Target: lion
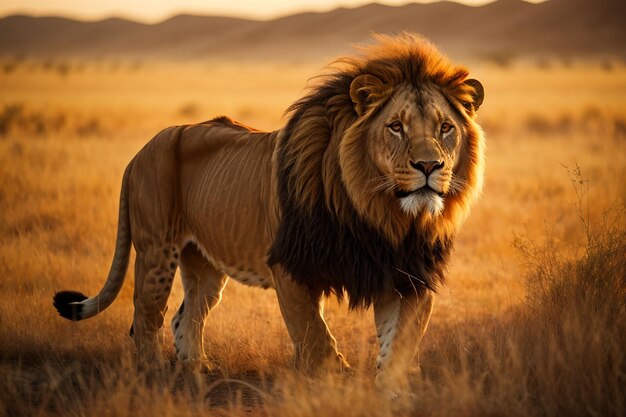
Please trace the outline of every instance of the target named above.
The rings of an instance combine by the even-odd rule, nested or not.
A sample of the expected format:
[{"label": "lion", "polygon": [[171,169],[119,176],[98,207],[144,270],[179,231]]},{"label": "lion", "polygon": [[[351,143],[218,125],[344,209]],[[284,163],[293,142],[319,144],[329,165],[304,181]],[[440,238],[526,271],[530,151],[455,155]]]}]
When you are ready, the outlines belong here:
[{"label": "lion", "polygon": [[453,64],[428,41],[419,35],[404,33],[396,36],[375,35],[374,41],[353,56],[337,60],[309,88],[309,92],[288,109],[286,126],[273,132],[261,132],[222,116],[199,124],[170,127],[157,134],[128,164],[122,180],[116,248],[108,279],[98,295],[89,298],[73,290],[56,293],[53,303],[61,316],[75,321],[93,317],[111,305],[122,287],[129,262],[131,243],[136,250],[133,324],[131,330],[138,359],[147,364],[162,356],[158,339],[175,273],[180,267],[185,299],[171,321],[177,360],[193,367],[208,364],[202,337],[206,316],[219,302],[228,279],[275,290],[284,322],[294,345],[296,367],[311,374],[323,368],[350,369],[323,317],[323,300],[332,292],[340,299],[347,296],[350,309],[373,307],[379,345],[376,383],[397,391],[408,387],[407,374],[428,325],[436,289],[443,282],[454,239],[482,187],[484,137],[474,118],[485,97],[481,83],[468,77],[468,69]]}]

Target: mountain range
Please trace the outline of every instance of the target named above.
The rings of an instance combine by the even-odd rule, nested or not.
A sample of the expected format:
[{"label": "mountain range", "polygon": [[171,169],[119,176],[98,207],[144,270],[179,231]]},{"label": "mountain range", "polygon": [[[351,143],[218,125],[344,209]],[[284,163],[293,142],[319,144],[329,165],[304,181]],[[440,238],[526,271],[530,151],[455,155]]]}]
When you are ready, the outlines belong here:
[{"label": "mountain range", "polygon": [[13,15],[0,18],[0,56],[107,58],[209,59],[254,60],[284,59],[295,60],[317,59],[341,54],[352,44],[366,41],[371,32],[395,33],[407,30],[424,34],[450,54],[469,58],[494,56],[511,57],[611,57],[626,58],[626,0],[550,0],[536,4],[518,0],[497,0],[478,8],[444,0],[427,4],[413,3],[402,6],[390,6],[374,3],[355,8],[342,8],[320,13],[307,12],[268,20],[257,20],[217,16],[178,15],[156,24],[147,24],[119,18],[111,18],[98,21],[82,21],[61,17],[40,17]]}]

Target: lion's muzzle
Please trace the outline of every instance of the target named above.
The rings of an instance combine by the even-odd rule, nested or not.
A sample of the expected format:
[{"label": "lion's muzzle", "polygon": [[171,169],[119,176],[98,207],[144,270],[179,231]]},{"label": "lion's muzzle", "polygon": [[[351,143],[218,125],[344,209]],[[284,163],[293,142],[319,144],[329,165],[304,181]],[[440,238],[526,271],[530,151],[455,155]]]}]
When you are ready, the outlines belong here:
[{"label": "lion's muzzle", "polygon": [[410,165],[415,169],[422,172],[427,177],[434,171],[438,169],[442,169],[444,166],[444,161],[420,161],[416,162],[410,161]]}]

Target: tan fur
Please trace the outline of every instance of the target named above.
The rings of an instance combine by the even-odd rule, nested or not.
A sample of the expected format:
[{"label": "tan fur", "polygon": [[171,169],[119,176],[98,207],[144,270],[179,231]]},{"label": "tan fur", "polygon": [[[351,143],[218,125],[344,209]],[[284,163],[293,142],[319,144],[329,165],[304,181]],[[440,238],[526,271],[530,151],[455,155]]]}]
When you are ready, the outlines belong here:
[{"label": "tan fur", "polygon": [[[346,100],[358,100],[357,94],[336,97],[326,106],[336,113],[334,120],[335,130],[344,134],[333,134],[324,119],[328,110],[320,106],[308,109],[292,140],[295,144],[290,151],[298,176],[292,179],[297,198],[305,205],[314,203],[318,190],[324,190],[327,204],[340,213],[348,212],[342,207],[347,203],[355,205],[360,213],[377,229],[383,232],[391,241],[399,243],[412,225],[412,221],[398,211],[397,202],[386,197],[385,193],[372,193],[367,191],[380,175],[380,168],[373,165],[374,159],[362,154],[366,152],[377,154],[381,150],[370,148],[378,145],[376,140],[369,141],[369,146],[365,146],[363,137],[372,134],[379,137],[380,131],[374,132],[385,118],[380,116],[381,107],[388,112],[392,110],[390,99],[416,83],[424,84],[426,95],[447,99],[464,117],[459,117],[458,123],[465,140],[461,145],[454,173],[466,184],[462,192],[448,196],[443,215],[432,222],[422,217],[422,226],[436,229],[436,233],[454,234],[465,218],[471,205],[482,189],[484,143],[481,129],[474,121],[473,94],[475,89],[473,80],[465,84],[468,73],[466,68],[452,64],[428,42],[416,35],[405,34],[396,37],[376,35],[377,43],[363,48],[361,56],[341,59],[329,67],[329,74],[318,77],[316,83],[321,85],[339,74],[352,78],[366,103],[354,102],[359,118]],[[342,179],[350,194],[347,200],[336,180]],[[416,114],[421,113],[417,105],[408,110]],[[343,154],[343,160],[338,164],[333,162]]]},{"label": "tan fur", "polygon": [[[128,167],[124,180],[121,208],[127,208],[128,219],[120,218],[120,231],[130,229],[137,254],[135,269],[135,314],[132,328],[139,358],[146,363],[160,356],[159,335],[175,270],[180,265],[185,289],[185,301],[172,320],[178,359],[195,365],[207,361],[202,342],[202,330],[207,313],[218,303],[229,276],[244,283],[275,288],[280,307],[295,348],[297,366],[312,371],[325,364],[348,367],[324,321],[322,303],[323,289],[295,281],[280,263],[268,266],[268,255],[285,214],[279,202],[278,178],[284,178],[295,202],[307,211],[317,210],[314,202],[321,199],[326,207],[340,222],[353,223],[354,213],[396,247],[400,245],[412,228],[420,231],[416,236],[434,240],[453,237],[481,187],[483,164],[483,142],[481,130],[472,119],[482,100],[482,85],[466,81],[467,69],[452,65],[426,41],[414,35],[405,34],[397,37],[377,36],[376,43],[363,49],[361,56],[339,60],[319,82],[321,86],[333,79],[338,89],[316,104],[294,105],[289,125],[272,133],[255,131],[224,117],[192,126],[171,127],[161,132],[141,150]],[[378,358],[383,371],[400,386],[403,374],[416,352],[416,345],[426,329],[432,305],[432,292],[421,290],[406,295],[389,288],[374,299],[384,358]],[[71,305],[85,307],[77,319],[89,317],[100,311],[92,306],[109,304],[117,293],[102,291],[100,295]],[[435,195],[415,193],[402,206],[398,192],[411,192],[426,182],[441,193],[442,208],[438,213]],[[428,179],[411,164],[425,160],[443,160],[443,168],[434,170]],[[443,119],[455,125],[452,137],[438,135]],[[110,276],[105,288],[119,288],[124,274]],[[402,135],[392,131],[388,125],[396,119],[403,124]],[[314,85],[311,95],[302,100],[321,97]],[[286,164],[294,168],[289,175],[280,171]]]}]

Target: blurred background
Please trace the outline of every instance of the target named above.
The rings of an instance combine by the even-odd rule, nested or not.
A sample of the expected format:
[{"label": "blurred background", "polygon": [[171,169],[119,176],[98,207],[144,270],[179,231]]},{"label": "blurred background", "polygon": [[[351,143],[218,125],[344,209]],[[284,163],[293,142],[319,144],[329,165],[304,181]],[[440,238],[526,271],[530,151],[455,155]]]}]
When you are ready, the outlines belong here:
[{"label": "blurred background", "polygon": [[[7,15],[0,19],[1,103],[5,106],[0,133],[15,127],[16,113],[40,112],[41,119],[35,130],[57,130],[72,122],[79,131],[108,129],[100,119],[106,114],[123,118],[133,116],[147,124],[146,113],[159,116],[160,125],[226,113],[268,129],[279,127],[282,110],[301,93],[305,82],[332,59],[351,52],[354,45],[368,41],[371,32],[396,33],[407,30],[424,34],[455,60],[469,65],[475,77],[483,77],[489,95],[482,119],[488,124],[525,113],[527,125],[534,129],[548,129],[557,119],[555,129],[573,123],[578,113],[585,112],[587,119],[600,111],[618,115],[624,105],[623,83],[626,30],[626,3],[620,0],[552,0],[533,3],[519,0],[412,3],[398,2],[370,3],[366,1],[268,2],[243,1],[231,6],[193,0],[152,2],[140,1],[85,2],[3,1],[0,12]],[[102,116],[84,114],[97,109]],[[52,106],[57,114],[47,114]]]}]

